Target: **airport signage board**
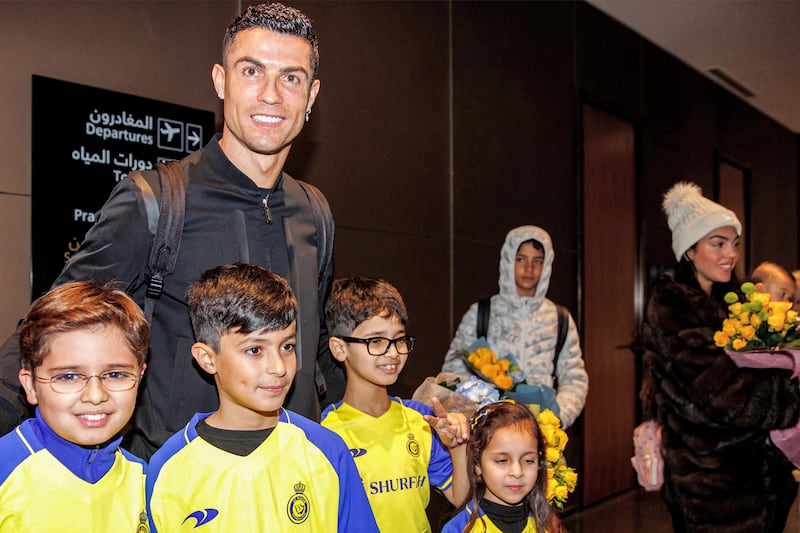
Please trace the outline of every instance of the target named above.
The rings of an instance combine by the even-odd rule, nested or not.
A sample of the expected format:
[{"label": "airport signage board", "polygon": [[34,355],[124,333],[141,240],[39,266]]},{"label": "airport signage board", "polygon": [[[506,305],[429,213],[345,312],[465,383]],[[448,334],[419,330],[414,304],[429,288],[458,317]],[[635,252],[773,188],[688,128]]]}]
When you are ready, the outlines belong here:
[{"label": "airport signage board", "polygon": [[47,291],[73,253],[78,251],[85,234],[96,220],[97,214],[115,185],[133,172],[153,169],[156,162],[180,159],[205,145],[214,133],[214,113],[165,102],[36,75],[32,79],[32,184],[31,188],[32,244],[32,299]]}]

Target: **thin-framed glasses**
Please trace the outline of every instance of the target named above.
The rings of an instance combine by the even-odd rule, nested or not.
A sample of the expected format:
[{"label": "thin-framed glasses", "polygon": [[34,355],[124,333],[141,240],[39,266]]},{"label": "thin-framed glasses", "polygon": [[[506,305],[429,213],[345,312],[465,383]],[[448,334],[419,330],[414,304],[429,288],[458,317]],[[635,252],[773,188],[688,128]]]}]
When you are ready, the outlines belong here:
[{"label": "thin-framed glasses", "polygon": [[118,370],[111,370],[98,375],[87,376],[83,374],[74,372],[67,372],[55,375],[49,378],[46,378],[34,375],[34,379],[42,383],[48,383],[54,392],[65,394],[78,393],[84,390],[91,378],[98,378],[105,389],[110,392],[120,392],[133,389],[140,380],[140,374]]},{"label": "thin-framed glasses", "polygon": [[342,336],[341,339],[346,342],[351,343],[353,342],[365,344],[370,355],[379,356],[386,354],[393,344],[398,353],[403,355],[411,353],[415,346],[416,337],[412,336],[403,336],[393,339],[382,337],[359,338]]}]

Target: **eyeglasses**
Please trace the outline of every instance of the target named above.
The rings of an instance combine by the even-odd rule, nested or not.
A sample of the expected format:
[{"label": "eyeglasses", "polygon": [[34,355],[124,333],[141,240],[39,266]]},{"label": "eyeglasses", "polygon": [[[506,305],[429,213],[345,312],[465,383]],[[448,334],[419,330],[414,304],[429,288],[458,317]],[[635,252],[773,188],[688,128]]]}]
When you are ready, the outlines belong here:
[{"label": "eyeglasses", "polygon": [[398,353],[403,355],[411,353],[415,346],[416,337],[412,336],[402,336],[395,339],[390,339],[382,337],[359,338],[342,336],[341,339],[349,343],[355,342],[365,344],[370,355],[379,356],[386,354],[393,344]]},{"label": "eyeglasses", "polygon": [[99,379],[103,387],[110,392],[120,392],[130,390],[136,386],[140,379],[140,374],[136,374],[124,371],[114,370],[98,375],[87,376],[79,373],[69,372],[58,374],[49,378],[34,376],[34,380],[44,383],[48,383],[54,392],[65,394],[78,393],[85,389],[90,379],[95,377]]}]

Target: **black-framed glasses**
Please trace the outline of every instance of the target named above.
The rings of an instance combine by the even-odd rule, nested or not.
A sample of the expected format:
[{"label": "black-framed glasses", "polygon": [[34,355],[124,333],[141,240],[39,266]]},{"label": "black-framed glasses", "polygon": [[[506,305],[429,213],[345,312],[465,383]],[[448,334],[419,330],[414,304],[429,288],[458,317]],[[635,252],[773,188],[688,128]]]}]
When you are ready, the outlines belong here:
[{"label": "black-framed glasses", "polygon": [[359,338],[342,336],[341,339],[346,342],[351,343],[353,342],[365,344],[370,355],[379,356],[386,354],[393,344],[398,353],[403,355],[411,353],[415,346],[416,337],[412,336],[403,336],[393,339],[382,337]]},{"label": "black-framed glasses", "polygon": [[54,392],[65,394],[69,394],[82,392],[86,387],[90,379],[95,377],[99,379],[102,386],[109,392],[121,392],[133,389],[140,380],[140,374],[118,370],[113,370],[97,375],[87,376],[83,374],[74,372],[69,372],[58,374],[49,378],[45,378],[34,375],[34,380],[44,383],[48,383]]}]

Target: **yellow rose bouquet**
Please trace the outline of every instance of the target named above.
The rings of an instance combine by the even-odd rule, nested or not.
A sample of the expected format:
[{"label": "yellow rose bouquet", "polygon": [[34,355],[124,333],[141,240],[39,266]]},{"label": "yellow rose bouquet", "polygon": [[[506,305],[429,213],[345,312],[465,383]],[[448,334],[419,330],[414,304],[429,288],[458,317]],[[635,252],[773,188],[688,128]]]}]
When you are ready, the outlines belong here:
[{"label": "yellow rose bouquet", "polygon": [[459,350],[458,354],[464,359],[468,369],[479,377],[502,391],[512,390],[518,385],[524,382],[524,377],[515,359],[510,355],[499,357],[491,350],[485,340],[481,338],[466,350]]},{"label": "yellow rose bouquet", "polygon": [[797,377],[800,359],[800,319],[797,312],[792,310],[792,302],[772,302],[768,293],[757,292],[753,283],[747,282],[741,285],[742,292],[746,298],[746,302],[740,302],[738,294],[731,292],[725,295],[725,301],[728,305],[729,315],[723,322],[721,329],[714,334],[714,343],[725,350],[738,366],[753,368],[781,368],[793,370],[793,377]]},{"label": "yellow rose bouquet", "polygon": [[[725,349],[727,353],[739,367],[756,368],[779,368],[792,370],[792,378],[798,377],[800,370],[800,320],[797,312],[792,310],[792,302],[771,302],[769,294],[757,292],[754,285],[748,282],[743,284],[741,288],[748,301],[740,302],[737,294],[731,293],[725,294],[725,300],[729,305],[729,317],[723,322],[722,329],[714,334],[714,340],[716,345]],[[770,431],[770,440],[796,466],[800,467],[800,420],[794,427]]]},{"label": "yellow rose bouquet", "polygon": [[[496,389],[499,394],[497,398],[483,393],[483,398],[487,401],[495,401],[499,398],[507,398],[540,409],[550,409],[557,417],[560,412],[556,398],[556,390],[549,386],[541,384],[530,384],[525,380],[525,376],[513,355],[499,357],[493,352],[484,338],[480,338],[467,349],[458,350],[457,354],[463,358],[468,369],[481,381]],[[474,396],[474,390],[466,394],[471,399],[482,403],[482,399]],[[465,393],[466,391],[457,389],[457,392]],[[467,387],[474,385],[470,383],[463,386]]]},{"label": "yellow rose bouquet", "polygon": [[547,492],[546,496],[549,503],[562,510],[570,492],[574,491],[578,480],[578,476],[574,468],[567,466],[563,453],[568,440],[567,434],[561,428],[559,419],[550,409],[539,410],[534,407],[529,406],[534,413],[545,440],[546,444],[545,456],[547,465]]}]

